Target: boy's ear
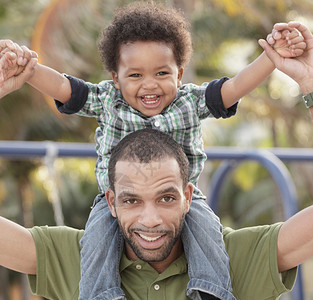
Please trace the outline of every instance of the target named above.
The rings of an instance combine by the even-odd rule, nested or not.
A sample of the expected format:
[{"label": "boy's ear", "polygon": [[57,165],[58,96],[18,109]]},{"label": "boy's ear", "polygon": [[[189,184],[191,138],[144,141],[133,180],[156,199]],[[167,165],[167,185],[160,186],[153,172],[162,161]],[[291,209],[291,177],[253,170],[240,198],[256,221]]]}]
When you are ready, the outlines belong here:
[{"label": "boy's ear", "polygon": [[109,188],[108,188],[105,193],[106,200],[108,204],[109,208],[111,212],[111,214],[115,219],[116,217],[116,213],[114,204],[115,196],[114,191]]},{"label": "boy's ear", "polygon": [[120,89],[118,81],[118,74],[115,72],[111,72],[112,79],[114,83],[116,89]]},{"label": "boy's ear", "polygon": [[177,85],[179,88],[182,84],[182,79],[184,71],[184,68],[182,67],[180,68],[179,68],[178,72],[178,76],[177,81],[178,79]]}]

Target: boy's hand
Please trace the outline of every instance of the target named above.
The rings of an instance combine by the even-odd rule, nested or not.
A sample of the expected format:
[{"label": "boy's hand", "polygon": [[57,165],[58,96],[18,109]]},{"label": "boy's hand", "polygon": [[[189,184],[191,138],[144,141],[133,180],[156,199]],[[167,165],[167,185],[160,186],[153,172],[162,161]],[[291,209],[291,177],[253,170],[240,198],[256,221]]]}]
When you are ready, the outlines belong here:
[{"label": "boy's hand", "polygon": [[299,85],[304,95],[309,93],[313,91],[313,36],[309,30],[302,24],[298,22],[290,22],[288,23],[279,23],[275,24],[274,28],[276,31],[291,30],[295,29],[300,32],[305,41],[306,47],[303,54],[300,56],[292,58],[286,58],[282,57],[271,47],[267,41],[263,40],[259,40],[260,46],[264,49],[268,56],[278,69],[286,74],[296,81]]},{"label": "boy's hand", "polygon": [[271,34],[267,35],[267,41],[275,50],[281,57],[287,58],[296,57],[302,55],[306,47],[306,44],[303,37],[298,30],[294,28],[290,28],[282,30],[277,30],[277,24],[275,24]]},{"label": "boy's hand", "polygon": [[[7,55],[8,52],[12,52],[16,54],[16,58],[15,62],[18,67],[15,73],[13,75],[13,71],[11,72],[12,76],[15,76],[20,74],[24,69],[27,63],[33,58],[38,58],[38,57],[37,53],[29,49],[25,46],[20,46],[12,41],[10,40],[0,40],[0,58],[2,58],[2,56]],[[4,77],[9,78],[6,76],[2,76],[4,79]],[[10,57],[9,55],[8,58]]]},{"label": "boy's hand", "polygon": [[19,66],[17,63],[18,58],[16,54],[14,52],[8,51],[3,54],[2,54],[0,62],[0,84],[4,82],[6,80],[21,73],[22,70],[23,72],[24,67]]},{"label": "boy's hand", "polygon": [[[15,76],[13,76],[5,80],[1,83],[0,84],[0,98],[1,98],[10,93],[22,87],[23,84],[33,75],[35,67],[37,63],[37,58],[31,58],[23,70],[19,75]],[[8,63],[7,58],[8,57],[2,56],[0,59],[0,66],[6,65]],[[13,54],[13,56],[16,56],[16,54]],[[15,57],[13,60],[18,58]]]}]

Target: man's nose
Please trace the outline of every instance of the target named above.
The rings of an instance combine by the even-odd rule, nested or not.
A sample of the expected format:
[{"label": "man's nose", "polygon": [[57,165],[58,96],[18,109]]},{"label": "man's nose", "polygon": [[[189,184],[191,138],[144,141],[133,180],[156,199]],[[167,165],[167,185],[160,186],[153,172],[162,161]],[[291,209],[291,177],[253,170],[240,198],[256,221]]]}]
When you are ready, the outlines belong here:
[{"label": "man's nose", "polygon": [[154,205],[148,204],[150,205],[145,205],[141,212],[141,213],[139,217],[138,222],[139,223],[145,226],[145,227],[152,228],[162,224],[162,218],[157,207]]}]

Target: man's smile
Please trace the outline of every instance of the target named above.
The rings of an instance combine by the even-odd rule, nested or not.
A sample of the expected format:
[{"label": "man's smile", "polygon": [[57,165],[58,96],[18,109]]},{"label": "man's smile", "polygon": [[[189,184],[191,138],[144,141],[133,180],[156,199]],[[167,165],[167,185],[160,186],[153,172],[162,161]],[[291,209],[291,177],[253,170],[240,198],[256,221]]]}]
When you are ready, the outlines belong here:
[{"label": "man's smile", "polygon": [[137,241],[141,247],[147,250],[156,250],[161,248],[166,240],[166,234],[163,233],[163,234],[158,233],[157,235],[153,234],[145,233],[147,234],[136,232],[134,232],[136,237]]}]

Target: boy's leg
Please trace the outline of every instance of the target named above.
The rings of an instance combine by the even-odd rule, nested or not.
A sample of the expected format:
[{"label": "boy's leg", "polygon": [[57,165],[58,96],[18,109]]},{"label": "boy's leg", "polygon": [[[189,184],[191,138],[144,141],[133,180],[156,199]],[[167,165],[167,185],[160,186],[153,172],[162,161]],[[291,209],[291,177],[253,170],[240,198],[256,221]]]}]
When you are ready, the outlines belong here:
[{"label": "boy's leg", "polygon": [[119,272],[119,263],[123,248],[123,240],[118,228],[118,224],[115,218],[113,218],[108,207],[104,194],[99,194],[96,198],[88,220],[86,226],[85,232],[81,241],[81,275],[79,299],[83,300],[92,299],[124,299],[124,294],[121,288],[121,282]]},{"label": "boy's leg", "polygon": [[182,237],[186,257],[188,261],[188,272],[190,280],[187,287],[187,295],[190,295],[200,288],[204,291],[215,296],[219,299],[223,299],[228,300],[235,299],[232,294],[231,283],[229,271],[229,260],[225,248],[222,232],[222,226],[218,218],[209,207],[204,200],[193,195],[190,209],[186,217]]}]

